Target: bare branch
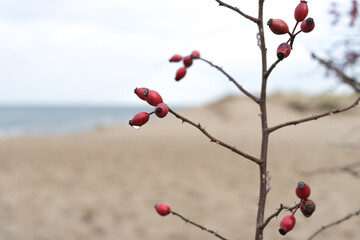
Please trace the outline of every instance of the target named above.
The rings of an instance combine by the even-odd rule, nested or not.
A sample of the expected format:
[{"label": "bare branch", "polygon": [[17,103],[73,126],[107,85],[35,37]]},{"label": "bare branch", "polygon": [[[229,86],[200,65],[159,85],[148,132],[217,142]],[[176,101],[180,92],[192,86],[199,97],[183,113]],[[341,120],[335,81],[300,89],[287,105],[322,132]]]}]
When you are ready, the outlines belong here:
[{"label": "bare branch", "polygon": [[169,112],[173,114],[174,116],[191,125],[195,127],[201,131],[204,135],[210,139],[210,141],[220,145],[244,157],[245,158],[250,160],[258,164],[260,164],[260,160],[257,158],[243,152],[234,147],[227,144],[222,141],[219,140],[214,137],[207,132],[204,127],[202,127],[200,123],[197,124],[190,120],[173,111],[173,110],[169,108]]},{"label": "bare branch", "polygon": [[360,161],[358,161],[351,164],[343,165],[345,166],[335,167],[319,168],[312,171],[306,172],[304,172],[304,174],[309,176],[314,174],[325,173],[343,172],[344,172],[348,173],[356,178],[360,178],[360,172],[359,170],[357,171],[354,169],[360,167]]},{"label": "bare branch", "polygon": [[355,79],[351,77],[350,77],[343,72],[344,71],[340,69],[333,64],[332,61],[322,59],[313,53],[310,55],[320,63],[324,65],[328,70],[330,70],[334,71],[341,81],[351,86],[356,92],[360,93],[360,83]]},{"label": "bare branch", "polygon": [[360,209],[354,212],[349,214],[341,219],[338,220],[321,227],[320,229],[311,235],[308,239],[309,240],[311,240],[315,238],[315,236],[316,236],[325,230],[332,227],[337,225],[355,216],[356,216],[360,215]]},{"label": "bare branch", "polygon": [[265,220],[263,224],[259,226],[260,229],[264,229],[271,220],[279,215],[283,210],[287,210],[291,212],[299,206],[297,205],[296,205],[292,207],[288,207],[281,204],[279,209],[277,209],[277,211],[271,215]]},{"label": "bare branch", "polygon": [[176,216],[180,217],[184,222],[185,220],[185,223],[189,223],[199,228],[204,231],[206,231],[218,238],[224,240],[228,240],[228,239],[220,235],[216,232],[212,230],[208,229],[205,227],[190,220],[177,213],[173,211],[171,211],[169,212]]},{"label": "bare branch", "polygon": [[266,75],[267,69],[267,51],[264,31],[263,20],[264,12],[263,14],[264,4],[264,0],[259,0],[258,11],[258,20],[259,20],[257,24],[258,28],[258,44],[260,48],[261,54],[261,85],[260,98],[259,105],[261,113],[261,126],[262,134],[261,147],[260,160],[262,164],[259,165],[259,169],[260,175],[259,177],[260,183],[259,195],[258,200],[258,207],[256,221],[256,225],[255,240],[263,240],[263,229],[259,227],[264,223],[265,210],[267,193],[268,189],[267,178],[267,161],[269,141],[269,134],[267,131],[268,128],[267,117],[268,119],[267,112],[266,95],[267,91],[267,83],[268,75]]},{"label": "bare branch", "polygon": [[257,103],[259,103],[259,99],[255,96],[250,93],[246,90],[232,77],[220,67],[205,59],[201,58],[197,58],[207,63],[211,66],[215,68],[224,74],[229,80],[235,84],[237,88],[247,96]]},{"label": "bare branch", "polygon": [[281,60],[279,59],[273,63],[264,75],[266,76],[264,77],[268,77],[272,71]]},{"label": "bare branch", "polygon": [[243,12],[236,7],[234,7],[228,4],[223,2],[224,1],[217,0],[215,1],[219,3],[219,6],[223,6],[233,10],[241,15],[246,18],[250,20],[255,23],[258,23],[258,19],[248,15]]},{"label": "bare branch", "polygon": [[333,110],[323,113],[315,115],[305,118],[293,121],[290,121],[270,128],[269,127],[267,131],[270,133],[281,128],[292,125],[295,125],[306,122],[319,119],[327,116],[332,115],[349,110],[353,108],[359,104],[360,100],[360,95],[352,104],[347,107],[341,109],[337,109]]}]

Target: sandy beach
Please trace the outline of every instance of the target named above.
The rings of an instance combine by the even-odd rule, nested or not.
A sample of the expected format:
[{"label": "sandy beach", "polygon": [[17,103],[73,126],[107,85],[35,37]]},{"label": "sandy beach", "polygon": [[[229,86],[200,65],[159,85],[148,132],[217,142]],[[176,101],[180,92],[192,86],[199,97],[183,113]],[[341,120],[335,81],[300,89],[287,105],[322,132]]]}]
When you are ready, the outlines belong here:
[{"label": "sandy beach", "polygon": [[[254,239],[259,182],[257,165],[211,142],[197,129],[170,115],[163,119],[157,119],[152,116],[149,122],[139,130],[134,130],[125,123],[113,128],[106,128],[84,134],[57,136],[0,138],[0,240],[87,240],[98,239],[149,240],[218,239],[186,223],[174,215],[162,217],[153,210],[156,202],[166,202],[178,213],[219,233],[229,239]],[[268,163],[271,190],[268,194],[266,216],[271,215],[281,204],[293,206],[297,200],[295,188],[299,180],[307,182],[312,188],[311,199],[316,202],[317,208],[312,217],[306,219],[299,211],[296,215],[297,221],[295,228],[284,237],[278,233],[280,219],[286,212],[281,213],[279,218],[272,221],[265,230],[265,239],[306,239],[321,226],[341,218],[360,208],[360,179],[339,168],[360,161],[360,107],[347,112],[295,126],[286,127],[275,132],[270,136]],[[231,97],[198,109],[181,110],[181,114],[195,122],[199,122],[214,136],[254,156],[259,155],[261,137],[259,111],[257,104],[243,97]],[[280,123],[305,117],[351,103],[353,98],[333,101],[317,100],[302,97],[272,96],[268,103],[269,125],[273,126]],[[355,217],[324,232],[315,239],[359,239],[360,217]],[[332,171],[322,170],[337,167]]]}]

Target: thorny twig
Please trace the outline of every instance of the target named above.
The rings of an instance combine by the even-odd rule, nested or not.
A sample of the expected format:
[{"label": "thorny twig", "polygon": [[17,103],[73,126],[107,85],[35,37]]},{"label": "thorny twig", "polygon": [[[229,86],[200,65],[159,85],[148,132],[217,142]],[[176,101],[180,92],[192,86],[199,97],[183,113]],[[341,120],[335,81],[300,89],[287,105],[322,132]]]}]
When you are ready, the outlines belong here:
[{"label": "thorny twig", "polygon": [[323,226],[318,230],[311,235],[308,239],[309,240],[311,240],[315,238],[315,236],[316,236],[325,230],[337,225],[355,216],[356,216],[360,215],[360,209],[354,212],[349,214],[341,219],[337,220],[333,222]]},{"label": "thorny twig", "polygon": [[200,123],[197,124],[190,120],[175,112],[171,109],[169,107],[169,112],[173,114],[174,116],[191,125],[195,127],[201,131],[204,135],[210,139],[210,141],[218,144],[244,157],[245,158],[250,160],[258,164],[260,164],[260,160],[257,158],[245,153],[244,152],[239,150],[235,147],[227,144],[222,141],[217,139],[211,135],[206,131],[204,127],[202,127]]},{"label": "thorny twig", "polygon": [[319,119],[327,116],[332,115],[349,110],[353,108],[359,104],[360,100],[360,95],[352,104],[344,108],[340,109],[336,109],[309,117],[293,121],[285,122],[287,123],[280,124],[276,126],[268,128],[267,131],[270,133],[281,128],[292,125],[295,125],[306,122]]},{"label": "thorny twig", "polygon": [[257,103],[259,103],[259,98],[258,98],[250,93],[246,90],[232,77],[220,67],[207,60],[203,58],[198,58],[198,59],[203,61],[207,63],[211,66],[215,68],[224,74],[229,80],[235,84],[237,88],[247,96]]},{"label": "thorny twig", "polygon": [[277,211],[271,215],[265,220],[263,224],[259,226],[259,228],[264,229],[271,220],[279,215],[283,210],[287,210],[291,212],[298,206],[296,205],[292,207],[288,207],[281,204],[279,209],[277,209]]},{"label": "thorny twig", "polygon": [[219,0],[216,0],[216,2],[218,2],[220,6],[223,6],[233,10],[241,15],[246,18],[256,23],[258,23],[259,20],[258,19],[248,15],[241,11],[239,8],[235,7],[232,6]]},{"label": "thorny twig", "polygon": [[350,77],[344,73],[344,71],[335,66],[332,61],[326,60],[323,59],[319,57],[314,53],[313,53],[310,55],[320,63],[324,65],[328,70],[330,70],[334,71],[341,81],[351,86],[356,92],[360,93],[360,83],[354,78]]},{"label": "thorny twig", "polygon": [[317,173],[330,173],[342,171],[346,172],[352,175],[357,178],[360,178],[360,171],[353,170],[355,169],[353,168],[360,167],[360,161],[357,161],[357,162],[350,164],[344,165],[346,166],[336,167],[322,168],[316,169],[310,172],[306,172],[303,174],[310,175]]},{"label": "thorny twig", "polygon": [[224,240],[228,240],[228,239],[220,235],[216,232],[212,230],[208,229],[205,227],[188,219],[177,213],[173,211],[171,211],[169,212],[176,216],[180,217],[184,222],[185,220],[185,223],[189,223],[199,228],[204,231],[206,231],[218,238]]}]

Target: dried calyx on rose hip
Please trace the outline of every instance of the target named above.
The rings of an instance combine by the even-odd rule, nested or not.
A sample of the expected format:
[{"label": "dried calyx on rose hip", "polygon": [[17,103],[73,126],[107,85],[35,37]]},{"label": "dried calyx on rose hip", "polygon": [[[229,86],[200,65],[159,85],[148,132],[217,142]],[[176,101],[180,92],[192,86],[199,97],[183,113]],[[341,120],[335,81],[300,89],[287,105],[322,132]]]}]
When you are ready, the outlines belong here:
[{"label": "dried calyx on rose hip", "polygon": [[301,199],[306,199],[310,196],[311,190],[309,185],[302,181],[300,181],[297,186],[296,189],[296,195]]},{"label": "dried calyx on rose hip", "polygon": [[307,200],[302,200],[300,203],[300,209],[304,216],[306,217],[310,217],[313,213],[315,211],[316,207],[315,203],[311,200],[309,199],[305,199]]},{"label": "dried calyx on rose hip", "polygon": [[145,100],[146,100],[146,96],[148,93],[149,89],[145,88],[135,88],[134,92],[140,99]]},{"label": "dried calyx on rose hip", "polygon": [[287,23],[284,21],[280,19],[270,19],[267,23],[267,24],[272,32],[276,34],[280,35],[284,34],[289,33],[289,29]]},{"label": "dried calyx on rose hip", "polygon": [[186,67],[181,67],[183,68],[179,68],[176,73],[175,80],[178,81],[182,79],[186,74]]},{"label": "dried calyx on rose hip", "polygon": [[160,119],[161,118],[165,117],[168,113],[168,108],[166,104],[162,103],[161,103],[157,105],[156,105],[155,109],[154,113],[155,111],[156,117],[157,115]]},{"label": "dried calyx on rose hip", "polygon": [[284,235],[288,232],[292,230],[295,225],[296,221],[295,217],[291,214],[289,215],[285,215],[281,221],[280,224],[280,228],[279,230],[280,234]]},{"label": "dried calyx on rose hip", "polygon": [[314,29],[315,25],[315,23],[313,19],[314,18],[307,18],[306,20],[302,21],[301,25],[300,26],[301,30],[306,33],[310,32]]},{"label": "dried calyx on rose hip", "polygon": [[302,0],[300,2],[295,9],[294,14],[295,20],[298,22],[300,22],[304,20],[308,14],[308,6],[306,1]]},{"label": "dried calyx on rose hip", "polygon": [[178,54],[176,54],[170,58],[169,61],[170,62],[180,62],[182,60],[182,56]]},{"label": "dried calyx on rose hip", "polygon": [[171,211],[170,206],[168,204],[164,203],[157,203],[155,206],[155,208],[158,214],[162,216],[164,216],[168,215]]},{"label": "dried calyx on rose hip", "polygon": [[282,60],[287,57],[288,57],[291,51],[291,48],[289,44],[287,43],[283,43],[279,45],[277,51],[277,55],[278,59]]},{"label": "dried calyx on rose hip", "polygon": [[135,128],[138,128],[145,124],[149,119],[150,116],[149,113],[145,112],[141,112],[137,114],[129,121],[129,125]]}]

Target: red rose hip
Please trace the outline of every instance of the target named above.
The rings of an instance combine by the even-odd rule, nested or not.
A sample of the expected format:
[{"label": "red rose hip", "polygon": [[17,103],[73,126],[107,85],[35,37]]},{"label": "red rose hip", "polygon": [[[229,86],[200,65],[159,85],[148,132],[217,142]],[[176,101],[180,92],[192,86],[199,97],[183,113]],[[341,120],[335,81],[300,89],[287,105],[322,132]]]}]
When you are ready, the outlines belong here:
[{"label": "red rose hip", "polygon": [[285,215],[281,221],[280,224],[280,228],[279,230],[280,234],[284,235],[288,232],[292,230],[295,225],[296,221],[295,217],[292,215]]},{"label": "red rose hip", "polygon": [[301,199],[307,199],[309,196],[311,192],[310,186],[307,184],[301,181],[300,181],[297,186],[296,191],[296,195]]},{"label": "red rose hip", "polygon": [[165,117],[168,113],[168,108],[166,104],[162,103],[161,103],[157,105],[156,104],[155,110],[155,114],[160,118],[161,118]]},{"label": "red rose hip", "polygon": [[181,67],[183,68],[178,69],[176,73],[175,80],[178,81],[182,79],[186,74],[186,67]]},{"label": "red rose hip", "polygon": [[289,33],[289,29],[287,23],[284,21],[280,19],[270,19],[267,23],[269,27],[272,32],[278,35],[280,35],[284,34]]},{"label": "red rose hip", "polygon": [[291,48],[289,44],[287,43],[283,43],[279,45],[277,51],[277,55],[278,59],[282,60],[283,59],[289,56],[290,52],[291,52]]},{"label": "red rose hip", "polygon": [[169,62],[178,62],[182,60],[182,56],[178,54],[177,54],[173,56],[169,59]]},{"label": "red rose hip", "polygon": [[194,50],[191,54],[192,57],[195,58],[199,58],[200,56],[200,52],[196,50]]},{"label": "red rose hip", "polygon": [[133,127],[140,127],[146,123],[149,119],[150,115],[146,112],[141,112],[137,114],[129,121],[129,125]]},{"label": "red rose hip", "polygon": [[169,214],[171,210],[169,205],[165,203],[157,203],[155,206],[155,208],[158,214],[162,216],[165,216]]},{"label": "red rose hip", "polygon": [[155,92],[157,91],[149,90],[146,96],[146,100],[150,105],[155,106],[158,104],[163,102],[163,100],[159,93]]},{"label": "red rose hip", "polygon": [[301,30],[306,33],[310,32],[314,29],[315,25],[315,23],[313,19],[314,18],[307,18],[306,20],[302,21],[301,25],[300,26]]},{"label": "red rose hip", "polygon": [[294,14],[294,16],[297,22],[300,22],[304,20],[308,14],[308,6],[306,1],[302,0],[295,9]]},{"label": "red rose hip", "polygon": [[184,66],[188,68],[189,67],[191,66],[193,62],[193,58],[190,56],[188,56],[184,58],[183,62]]}]

